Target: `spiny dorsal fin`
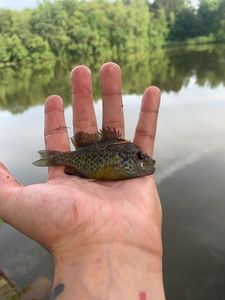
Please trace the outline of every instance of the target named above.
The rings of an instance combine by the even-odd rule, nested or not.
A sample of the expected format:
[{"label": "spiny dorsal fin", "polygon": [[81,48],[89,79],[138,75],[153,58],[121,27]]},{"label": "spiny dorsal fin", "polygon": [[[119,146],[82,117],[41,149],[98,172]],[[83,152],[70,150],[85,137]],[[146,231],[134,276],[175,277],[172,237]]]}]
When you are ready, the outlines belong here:
[{"label": "spiny dorsal fin", "polygon": [[121,139],[121,135],[119,131],[119,130],[109,128],[109,127],[105,128],[104,128],[98,132],[102,133],[101,134],[101,139],[102,143],[104,141],[113,139],[124,140],[122,139]]},{"label": "spiny dorsal fin", "polygon": [[100,129],[98,132],[94,133],[89,133],[79,132],[75,134],[75,137],[72,137],[71,140],[74,145],[76,148],[91,144],[95,144],[98,143],[113,139],[118,141],[124,141],[124,139],[121,139],[121,135],[119,131],[114,128],[115,129],[111,129],[108,127],[106,128]]}]

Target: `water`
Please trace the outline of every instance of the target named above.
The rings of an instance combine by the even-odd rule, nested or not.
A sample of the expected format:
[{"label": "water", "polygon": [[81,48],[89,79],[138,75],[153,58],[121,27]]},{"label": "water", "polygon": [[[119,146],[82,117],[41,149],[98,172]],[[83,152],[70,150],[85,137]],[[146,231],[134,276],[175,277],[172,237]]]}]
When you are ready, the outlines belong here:
[{"label": "water", "polygon": [[[156,175],[163,208],[164,278],[167,300],[207,300],[211,299],[224,300],[225,296],[225,224],[224,220],[225,210],[224,194],[225,162],[225,123],[224,119],[225,111],[225,47],[221,45],[174,49],[166,53],[160,53],[154,60],[144,59],[135,65],[133,61],[122,65],[124,84],[124,107],[126,118],[126,130],[127,138],[132,138],[138,114],[142,91],[151,83],[158,85],[162,90],[162,99],[154,157],[157,162],[157,171]],[[69,68],[55,66],[56,72],[31,73],[28,69],[22,72],[28,76],[20,75],[8,69],[1,82],[5,82],[0,91],[0,124],[1,146],[0,158],[17,178],[25,184],[44,181],[47,175],[45,170],[33,167],[30,163],[38,158],[37,151],[43,148],[43,102],[45,97],[52,93],[59,93],[64,97],[66,104],[65,112],[70,135],[72,135],[72,130],[69,82]],[[5,224],[0,226],[0,266],[16,283],[18,287],[28,286],[36,278],[41,276],[52,277],[53,263],[49,254],[38,245],[9,226]],[[95,101],[95,107],[99,124],[101,124],[101,101]],[[95,99],[99,99],[96,71],[94,71],[94,91]],[[0,72],[1,77],[5,72]]]}]

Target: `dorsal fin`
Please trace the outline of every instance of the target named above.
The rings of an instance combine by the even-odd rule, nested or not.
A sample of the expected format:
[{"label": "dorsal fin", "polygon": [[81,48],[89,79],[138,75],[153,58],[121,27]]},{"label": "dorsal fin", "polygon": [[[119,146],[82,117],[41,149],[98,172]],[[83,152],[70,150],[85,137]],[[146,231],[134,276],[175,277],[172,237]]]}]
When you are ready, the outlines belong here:
[{"label": "dorsal fin", "polygon": [[75,135],[75,137],[72,137],[71,140],[72,142],[76,148],[84,146],[90,144],[98,143],[100,141],[99,132],[90,134],[89,133],[81,132],[77,132]]},{"label": "dorsal fin", "polygon": [[121,135],[119,131],[119,130],[109,128],[108,126],[107,128],[103,128],[103,129],[99,131],[101,135],[101,141],[103,142],[107,140],[114,139],[123,140],[121,139]]},{"label": "dorsal fin", "polygon": [[76,148],[84,146],[91,144],[94,144],[102,142],[109,140],[113,140],[112,139],[120,141],[124,141],[121,137],[119,130],[109,128],[109,127],[101,129],[98,132],[94,133],[77,132],[74,137],[71,138],[72,143],[73,143]]}]

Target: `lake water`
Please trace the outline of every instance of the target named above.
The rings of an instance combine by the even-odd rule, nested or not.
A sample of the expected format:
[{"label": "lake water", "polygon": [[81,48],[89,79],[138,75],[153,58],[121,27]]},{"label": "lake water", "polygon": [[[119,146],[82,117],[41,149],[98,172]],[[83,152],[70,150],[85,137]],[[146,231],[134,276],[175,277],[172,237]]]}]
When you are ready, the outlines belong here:
[{"label": "lake water", "polygon": [[[171,49],[155,58],[144,59],[135,66],[133,62],[121,64],[124,82],[124,109],[126,118],[127,138],[132,138],[139,111],[142,91],[150,84],[157,84],[162,90],[162,98],[154,157],[157,162],[156,178],[161,198],[163,209],[164,278],[167,300],[225,300],[225,156],[225,45],[215,45],[190,48]],[[33,73],[28,70],[21,71],[24,76],[17,72],[10,70],[0,72],[0,135],[1,139],[0,158],[17,178],[25,184],[46,181],[46,170],[36,168],[31,164],[38,156],[36,151],[43,148],[43,99],[51,93],[59,93],[64,97],[66,104],[65,112],[70,134],[72,136],[72,130],[69,81],[69,68],[55,66],[55,72]],[[41,247],[4,223],[0,228],[0,267],[20,288],[28,286],[37,278],[45,276],[51,278],[53,270],[53,263],[49,254]],[[99,124],[101,124],[101,101],[99,97],[97,80],[95,75],[94,84],[95,106]]]}]

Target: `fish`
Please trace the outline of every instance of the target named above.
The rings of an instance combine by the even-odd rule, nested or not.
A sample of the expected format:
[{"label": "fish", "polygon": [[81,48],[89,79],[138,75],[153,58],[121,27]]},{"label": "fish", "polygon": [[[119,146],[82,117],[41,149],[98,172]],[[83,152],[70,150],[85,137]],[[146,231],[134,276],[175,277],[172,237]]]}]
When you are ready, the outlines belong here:
[{"label": "fish", "polygon": [[65,152],[46,150],[39,151],[41,158],[33,163],[36,166],[42,167],[45,166],[65,166],[64,171],[66,174],[79,176],[85,178],[107,181],[112,180],[120,180],[134,178],[143,176],[152,175],[155,171],[155,165],[156,161],[153,159],[139,147],[132,142],[121,138],[120,130],[112,129],[108,127],[102,129],[95,133],[77,132],[71,140],[76,149],[75,151]]}]

